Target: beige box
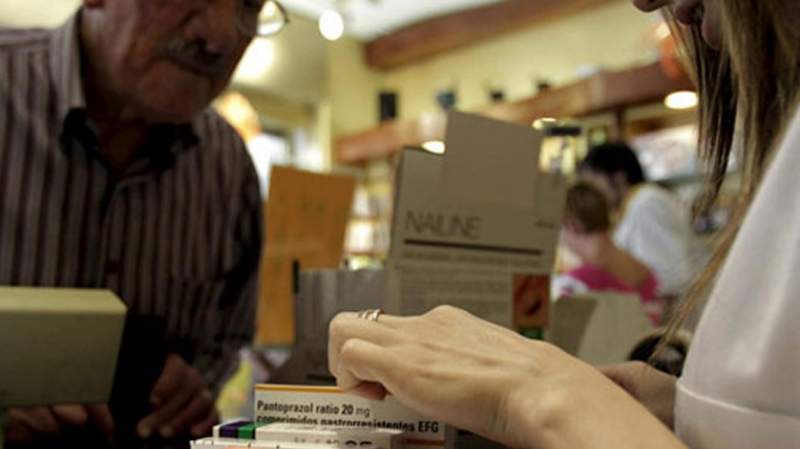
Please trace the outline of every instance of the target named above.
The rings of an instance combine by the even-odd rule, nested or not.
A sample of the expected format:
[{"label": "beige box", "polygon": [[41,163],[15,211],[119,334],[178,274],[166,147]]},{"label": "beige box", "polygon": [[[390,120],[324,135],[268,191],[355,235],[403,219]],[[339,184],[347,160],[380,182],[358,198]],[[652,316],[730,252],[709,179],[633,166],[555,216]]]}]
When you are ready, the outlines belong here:
[{"label": "beige box", "polygon": [[0,288],[0,407],[29,406],[52,404],[93,403],[107,402],[110,396],[126,311],[125,305],[110,291],[94,290],[28,288]]},{"label": "beige box", "polygon": [[594,365],[621,363],[627,360],[634,347],[646,336],[655,331],[638,297],[634,295],[607,293],[587,293],[557,300],[553,307],[552,317],[553,325],[548,334],[548,340],[568,353]]},{"label": "beige box", "polygon": [[532,128],[461,113],[453,112],[448,115],[446,153],[442,156],[415,150],[405,150],[402,154],[396,179],[396,192],[391,245],[387,269],[388,298],[386,312],[404,315],[424,313],[438,305],[447,304],[465,309],[482,318],[506,327],[546,327],[549,299],[549,277],[553,267],[565,199],[566,181],[560,174],[541,171],[539,161],[540,151],[546,136]]}]

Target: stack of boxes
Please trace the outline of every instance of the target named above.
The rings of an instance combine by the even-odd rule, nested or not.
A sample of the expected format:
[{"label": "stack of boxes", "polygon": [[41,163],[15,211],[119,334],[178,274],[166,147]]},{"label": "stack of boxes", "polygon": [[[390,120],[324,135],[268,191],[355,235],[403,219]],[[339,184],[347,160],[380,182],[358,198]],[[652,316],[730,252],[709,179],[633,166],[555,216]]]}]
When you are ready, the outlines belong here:
[{"label": "stack of boxes", "polygon": [[378,429],[326,428],[322,427],[282,423],[260,424],[242,421],[215,426],[213,437],[195,441],[190,445],[194,449],[262,448],[268,449],[403,449],[403,432],[398,430]]},{"label": "stack of boxes", "polygon": [[191,449],[218,449],[249,448],[272,449],[452,449],[455,432],[442,422],[429,419],[410,410],[390,396],[381,402],[350,395],[334,387],[292,386],[288,385],[257,385],[255,389],[255,422],[239,421],[215,426],[213,436],[192,442]]}]

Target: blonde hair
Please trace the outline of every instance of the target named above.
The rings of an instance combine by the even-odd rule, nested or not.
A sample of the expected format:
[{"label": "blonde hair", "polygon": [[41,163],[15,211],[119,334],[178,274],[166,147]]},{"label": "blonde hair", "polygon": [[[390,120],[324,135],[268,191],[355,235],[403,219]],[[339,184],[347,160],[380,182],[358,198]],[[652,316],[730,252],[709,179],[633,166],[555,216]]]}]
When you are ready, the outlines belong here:
[{"label": "blonde hair", "polygon": [[[795,113],[800,82],[800,35],[797,31],[800,20],[800,7],[790,0],[719,0],[722,17],[723,49],[717,53],[704,43],[698,25],[688,29],[673,25],[673,29],[681,38],[688,57],[693,63],[693,74],[701,99],[699,114],[701,158],[706,162],[709,169],[708,189],[699,211],[707,210],[717,198],[725,178],[739,128],[741,141],[742,187],[727,228],[721,232],[711,260],[707,267],[696,279],[670,324],[667,335],[673,335],[705,295],[725,261],[765,172],[778,146],[784,130]],[[672,18],[672,11],[666,11],[667,17]]]},{"label": "blonde hair", "polygon": [[581,233],[586,234],[600,232],[608,232],[611,228],[610,208],[607,200],[602,192],[587,182],[578,182],[568,189],[566,197],[566,205],[564,213],[564,221],[577,225]]}]

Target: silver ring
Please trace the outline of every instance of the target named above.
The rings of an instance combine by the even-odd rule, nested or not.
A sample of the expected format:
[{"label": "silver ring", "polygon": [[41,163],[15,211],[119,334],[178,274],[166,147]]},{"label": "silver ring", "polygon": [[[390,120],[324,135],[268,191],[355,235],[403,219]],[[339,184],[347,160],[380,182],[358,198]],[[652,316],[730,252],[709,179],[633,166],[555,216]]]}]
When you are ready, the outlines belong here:
[{"label": "silver ring", "polygon": [[377,322],[380,316],[384,312],[380,309],[366,309],[358,312],[357,317],[369,321]]}]

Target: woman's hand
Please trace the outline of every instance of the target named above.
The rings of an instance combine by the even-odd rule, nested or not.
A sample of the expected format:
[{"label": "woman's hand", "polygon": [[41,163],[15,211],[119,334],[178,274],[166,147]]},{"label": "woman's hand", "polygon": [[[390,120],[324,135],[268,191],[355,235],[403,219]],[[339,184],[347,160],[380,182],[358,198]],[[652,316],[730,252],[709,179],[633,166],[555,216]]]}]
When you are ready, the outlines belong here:
[{"label": "woman's hand", "polygon": [[365,320],[353,314],[341,314],[332,321],[330,328],[329,358],[330,368],[342,389],[375,399],[391,394],[407,406],[423,414],[516,448],[568,448],[682,447],[669,431],[639,404],[594,368],[545,343],[526,339],[509,330],[483,321],[463,311],[449,307],[440,307],[422,316],[404,318],[382,315],[377,322]]},{"label": "woman's hand", "polygon": [[623,364],[600,367],[601,372],[631,395],[670,428],[674,428],[674,410],[676,387],[676,378],[660,371],[642,362],[632,362]]}]

